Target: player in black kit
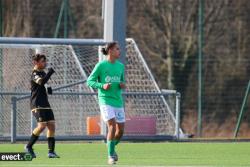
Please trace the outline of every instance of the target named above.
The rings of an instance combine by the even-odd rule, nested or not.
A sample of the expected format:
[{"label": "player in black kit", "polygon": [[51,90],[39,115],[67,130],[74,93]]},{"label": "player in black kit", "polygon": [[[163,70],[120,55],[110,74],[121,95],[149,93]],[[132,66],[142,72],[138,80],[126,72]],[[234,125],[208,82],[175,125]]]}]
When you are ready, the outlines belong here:
[{"label": "player in black kit", "polygon": [[36,154],[34,152],[32,147],[37,140],[38,140],[39,136],[47,126],[48,130],[47,131],[48,146],[49,150],[48,155],[49,158],[59,158],[59,157],[55,152],[55,140],[54,136],[55,132],[55,121],[53,112],[49,103],[47,94],[52,94],[52,90],[50,87],[46,88],[45,85],[47,83],[51,76],[55,71],[51,68],[48,69],[48,73],[46,74],[44,70],[46,67],[46,56],[41,54],[35,54],[33,57],[34,68],[32,72],[31,79],[31,95],[30,102],[31,110],[33,114],[37,121],[37,127],[33,130],[32,134],[28,143],[25,147],[26,152],[30,153],[34,159],[35,157],[36,159]]}]

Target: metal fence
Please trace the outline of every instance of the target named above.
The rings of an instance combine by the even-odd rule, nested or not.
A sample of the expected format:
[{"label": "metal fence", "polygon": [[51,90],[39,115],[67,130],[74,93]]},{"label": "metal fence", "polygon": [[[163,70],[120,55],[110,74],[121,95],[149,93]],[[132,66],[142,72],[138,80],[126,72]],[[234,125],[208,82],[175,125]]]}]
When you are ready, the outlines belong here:
[{"label": "metal fence", "polygon": [[[127,122],[125,128],[125,133],[124,140],[143,140],[147,141],[154,140],[168,140],[179,139],[182,132],[180,128],[180,95],[177,91],[166,90],[160,93],[130,92],[124,92],[123,94],[125,101],[125,110]],[[27,109],[29,105],[28,101],[30,96],[28,92],[0,92],[1,100],[5,99],[9,99],[10,107],[10,114],[8,118],[4,118],[9,124],[3,127],[4,132],[0,138],[2,140],[9,140],[13,143],[19,140],[28,140],[29,137],[36,124],[31,111]],[[87,134],[87,117],[94,116],[94,117],[99,116],[99,111],[90,113],[81,106],[70,106],[71,110],[69,110],[67,115],[63,115],[69,118],[67,119],[61,119],[60,112],[64,114],[66,109],[64,104],[65,100],[60,103],[62,105],[61,112],[57,107],[54,111],[56,120],[57,134],[57,140],[105,140],[106,125],[102,127],[103,123],[99,122],[100,133]],[[60,97],[64,99],[68,97],[75,97],[75,100],[84,99],[89,99],[89,97],[96,97],[97,93],[89,92],[69,92],[65,91],[61,92],[55,89],[53,95],[49,98],[53,101],[53,96]],[[158,99],[167,100],[171,106],[158,104],[158,105],[151,106],[151,110],[144,111],[141,105],[143,100],[146,106],[147,101],[160,101]],[[170,106],[174,112],[170,120],[165,116],[164,109],[166,112]],[[172,125],[168,125],[172,120],[176,126],[172,129]],[[66,86],[67,87],[86,82],[82,81],[77,83]],[[41,139],[45,139],[45,133],[41,134]],[[139,126],[146,122],[148,125]],[[131,132],[131,126],[133,126],[134,131]],[[72,118],[74,123],[69,123]],[[79,117],[81,119],[75,119],[75,117]],[[51,103],[53,108],[55,104]],[[150,132],[147,128],[152,129]],[[65,86],[61,87],[65,89]]]}]

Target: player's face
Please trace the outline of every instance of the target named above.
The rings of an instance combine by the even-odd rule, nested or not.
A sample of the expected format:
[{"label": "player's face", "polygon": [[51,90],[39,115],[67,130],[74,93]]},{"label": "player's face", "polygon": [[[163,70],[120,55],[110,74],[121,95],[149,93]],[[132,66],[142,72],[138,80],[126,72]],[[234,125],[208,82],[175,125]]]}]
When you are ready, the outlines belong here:
[{"label": "player's face", "polygon": [[120,56],[120,48],[118,44],[116,44],[111,50],[112,53],[111,53],[114,58],[118,59]]},{"label": "player's face", "polygon": [[46,63],[47,65],[46,59],[42,58],[44,59],[40,59],[37,63],[36,61],[36,65],[39,69],[43,69],[46,68]]}]

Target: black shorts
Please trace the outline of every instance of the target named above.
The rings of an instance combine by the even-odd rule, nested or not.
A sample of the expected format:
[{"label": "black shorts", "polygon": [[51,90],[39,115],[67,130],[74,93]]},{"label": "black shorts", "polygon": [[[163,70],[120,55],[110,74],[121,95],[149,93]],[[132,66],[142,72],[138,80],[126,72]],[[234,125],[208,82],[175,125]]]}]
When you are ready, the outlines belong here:
[{"label": "black shorts", "polygon": [[41,109],[37,108],[39,109],[33,109],[32,112],[38,123],[39,122],[44,122],[53,121],[55,120],[54,115],[52,109]]}]

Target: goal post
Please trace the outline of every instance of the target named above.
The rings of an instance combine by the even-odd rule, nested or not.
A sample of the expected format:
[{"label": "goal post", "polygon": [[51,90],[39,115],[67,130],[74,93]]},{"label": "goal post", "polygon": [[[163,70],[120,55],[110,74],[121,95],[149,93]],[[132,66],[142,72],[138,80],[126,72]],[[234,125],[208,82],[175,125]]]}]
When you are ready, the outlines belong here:
[{"label": "goal post", "polygon": [[[63,39],[59,42],[52,39],[41,39],[41,43],[35,39],[18,39],[17,41],[13,38],[6,42],[4,38],[0,38],[1,63],[2,79],[2,85],[0,93],[1,97],[0,116],[1,124],[0,139],[12,138],[12,141],[26,139],[30,136],[31,127],[33,127],[31,113],[29,107],[29,81],[32,68],[32,55],[38,51],[44,54],[48,57],[48,66],[52,66],[56,72],[52,77],[48,84],[55,90],[53,95],[48,97],[56,117],[57,135],[60,140],[76,139],[85,139],[89,140],[104,139],[104,133],[101,133],[101,123],[98,102],[96,95],[96,91],[90,88],[86,84],[86,80],[97,62],[99,61],[99,48],[106,43],[101,40],[90,40],[78,42],[67,39]],[[180,109],[179,98],[179,93],[175,91],[161,91],[158,86],[134,40],[130,38],[126,40],[126,61],[125,65],[126,71],[126,81],[127,87],[124,93],[125,108],[127,121],[125,128],[125,134],[124,139],[128,140],[133,139],[147,140],[160,139],[173,139],[178,138],[182,132],[179,123],[179,113]],[[43,140],[44,133],[40,136]]]}]

